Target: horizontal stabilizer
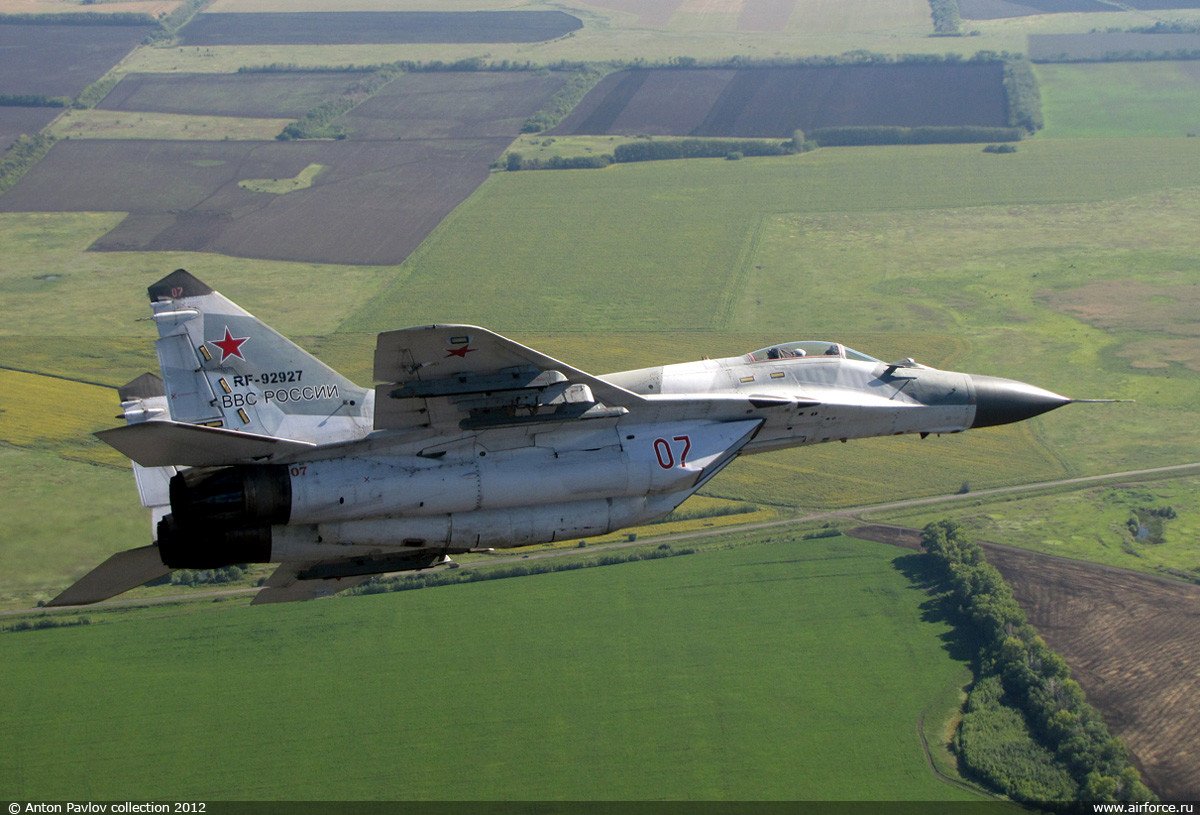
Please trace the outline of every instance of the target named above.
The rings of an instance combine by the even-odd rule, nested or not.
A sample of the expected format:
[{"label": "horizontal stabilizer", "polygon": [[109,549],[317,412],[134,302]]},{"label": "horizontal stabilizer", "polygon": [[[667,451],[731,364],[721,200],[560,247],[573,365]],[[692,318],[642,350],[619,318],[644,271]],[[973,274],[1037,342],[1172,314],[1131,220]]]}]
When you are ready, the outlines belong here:
[{"label": "horizontal stabilizer", "polygon": [[49,602],[46,606],[66,606],[90,604],[102,601],[169,574],[172,570],[164,565],[156,544],[116,553]]},{"label": "horizontal stabilizer", "polygon": [[277,568],[251,602],[252,605],[310,600],[330,596],[344,590],[360,585],[370,579],[373,575],[367,574],[321,579],[300,579],[299,572],[320,564],[314,563],[284,563]]},{"label": "horizontal stabilizer", "polygon": [[150,421],[97,432],[96,436],[137,463],[145,467],[180,466],[217,466],[285,456],[316,447],[312,443],[239,432],[220,428],[166,421]]},{"label": "horizontal stabilizer", "polygon": [[423,570],[441,565],[453,565],[451,560],[439,552],[428,550],[415,550],[411,552],[387,553],[304,563],[283,563],[269,578],[251,604],[260,604],[309,600],[329,596],[359,585],[380,574],[391,572]]}]

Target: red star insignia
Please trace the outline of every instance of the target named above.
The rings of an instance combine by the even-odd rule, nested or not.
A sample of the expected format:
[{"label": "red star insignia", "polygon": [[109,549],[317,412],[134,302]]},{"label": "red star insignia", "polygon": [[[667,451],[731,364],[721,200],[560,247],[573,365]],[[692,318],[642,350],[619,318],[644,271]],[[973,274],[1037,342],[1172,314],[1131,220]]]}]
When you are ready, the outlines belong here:
[{"label": "red star insignia", "polygon": [[222,354],[221,361],[222,363],[232,355],[244,360],[244,356],[240,350],[241,345],[248,340],[248,337],[240,338],[234,338],[226,325],[224,332],[224,339],[217,341],[208,341],[208,343],[220,349]]},{"label": "red star insignia", "polygon": [[477,350],[479,349],[470,348],[469,345],[463,345],[462,347],[450,349],[447,349],[447,356],[456,356],[461,358],[465,358],[466,354]]}]

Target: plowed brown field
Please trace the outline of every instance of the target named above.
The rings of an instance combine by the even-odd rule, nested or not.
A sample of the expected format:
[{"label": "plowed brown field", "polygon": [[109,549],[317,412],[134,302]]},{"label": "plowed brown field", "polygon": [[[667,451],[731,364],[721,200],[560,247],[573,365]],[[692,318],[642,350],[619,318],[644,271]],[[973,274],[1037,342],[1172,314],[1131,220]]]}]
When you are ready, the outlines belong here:
[{"label": "plowed brown field", "polygon": [[732,69],[653,69],[618,71],[603,79],[553,132],[565,135],[656,135],[789,138],[795,130],[837,126],[1003,126],[1008,122],[1001,63],[996,62],[870,64],[866,65],[773,67]]},{"label": "plowed brown field", "polygon": [[[1200,587],[1111,567],[1050,556],[988,542],[981,542],[989,559],[1012,586],[1017,599],[1047,643],[1067,660],[1073,673],[1115,733],[1123,739],[1150,786],[1165,800],[1200,800],[1200,653],[1195,644],[1200,625]],[[919,530],[873,525],[852,530],[852,536],[918,549]]]}]

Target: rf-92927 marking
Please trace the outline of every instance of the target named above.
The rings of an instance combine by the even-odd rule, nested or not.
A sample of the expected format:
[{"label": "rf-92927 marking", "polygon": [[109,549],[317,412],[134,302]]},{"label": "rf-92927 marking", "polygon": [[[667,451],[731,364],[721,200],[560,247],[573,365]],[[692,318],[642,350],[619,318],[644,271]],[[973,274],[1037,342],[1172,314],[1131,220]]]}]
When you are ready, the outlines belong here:
[{"label": "rf-92927 marking", "polygon": [[234,388],[256,383],[267,384],[281,384],[302,382],[303,376],[303,370],[294,370],[290,371],[266,372],[259,374],[240,375],[231,377]]},{"label": "rf-92927 marking", "polygon": [[937,370],[906,359],[889,364],[829,340],[780,343],[738,356],[593,376],[477,326],[433,325],[385,332],[377,338],[371,391],[351,382],[182,269],[149,287],[162,378],[146,373],[120,390],[126,425],[96,435],[131,458],[142,504],[152,511],[153,544],[117,554],[58,596],[50,605],[90,603],[110,597],[180,568],[213,568],[256,561],[280,564],[253,602],[275,602],[325,596],[384,572],[424,569],[446,563],[456,553],[599,535],[664,517],[739,455],[830,441],[886,435],[948,433],[1026,420],[1074,400],[1015,380]]}]

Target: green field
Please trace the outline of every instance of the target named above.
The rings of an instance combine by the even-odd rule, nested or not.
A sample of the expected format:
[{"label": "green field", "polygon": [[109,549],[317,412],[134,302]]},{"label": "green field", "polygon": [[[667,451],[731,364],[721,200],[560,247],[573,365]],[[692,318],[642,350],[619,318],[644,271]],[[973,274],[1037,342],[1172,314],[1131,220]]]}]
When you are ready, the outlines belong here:
[{"label": "green field", "polygon": [[[888,522],[919,527],[937,519],[952,518],[978,538],[1013,545],[1059,556],[1092,561],[1134,570],[1200,582],[1200,478],[1189,478],[1133,482],[1019,499],[986,500],[928,510],[881,514]],[[1163,521],[1160,536],[1147,529],[1140,540],[1130,525],[1131,518],[1147,521],[1148,510],[1170,507],[1177,516]]]},{"label": "green field", "polygon": [[88,109],[66,111],[53,122],[47,130],[57,138],[218,140],[269,140],[275,138],[292,119],[193,115]]},{"label": "green field", "polygon": [[[740,353],[780,339],[833,338],[882,358],[914,357],[931,365],[1019,378],[1074,396],[1136,398],[1136,404],[1069,407],[1028,423],[938,439],[883,439],[786,451],[740,460],[707,486],[705,493],[772,506],[817,509],[1057,478],[1200,460],[1195,432],[1200,394],[1196,275],[1200,246],[1200,139],[1033,140],[1009,156],[988,155],[971,145],[829,149],[787,158],[658,162],[596,170],[497,173],[453,213],[401,267],[345,267],[259,261],[186,253],[86,253],[86,247],[116,223],[121,214],[0,214],[0,249],[7,260],[0,282],[7,308],[0,344],[6,365],[119,385],[156,365],[143,288],[169,270],[183,265],[359,382],[369,383],[374,332],[408,325],[454,321],[483,324],[592,372]],[[26,555],[36,558],[39,546],[84,546],[84,540],[36,530]],[[110,417],[116,398],[98,391],[89,410]],[[72,502],[87,489],[45,499]],[[59,589],[80,570],[61,575]]]},{"label": "green field", "polygon": [[0,634],[10,704],[1,713],[0,794],[7,798],[434,799],[967,800],[971,794],[938,780],[927,766],[918,735],[919,721],[941,721],[956,707],[967,666],[948,653],[949,627],[927,610],[919,557],[900,549],[843,538],[801,541],[775,538],[771,543],[580,571],[306,604],[248,608],[231,602],[194,607],[194,614],[154,611],[106,615],[90,627]]},{"label": "green field", "polygon": [[1200,134],[1200,63],[1193,61],[1153,61],[1147,62],[1036,65],[1035,70],[1040,85],[1046,126],[1044,136],[1050,138],[1118,138],[1142,136],[1163,136],[1172,137]]},{"label": "green field", "polygon": [[[446,320],[447,302],[457,318],[524,337],[529,328],[572,333],[540,347],[588,369],[604,370],[738,353],[782,338],[838,339],[885,359],[912,355],[929,364],[1023,379],[1075,396],[1136,397],[1137,406],[1072,407],[1025,425],[935,441],[887,440],[774,454],[737,463],[708,487],[716,495],[810,507],[847,504],[999,484],[1194,460],[1200,453],[1193,436],[1200,385],[1190,373],[1200,361],[1191,309],[1200,236],[1194,228],[1200,209],[1200,141],[1180,140],[1030,141],[1011,157],[982,154],[976,146],[826,149],[790,158],[664,162],[599,170],[497,174],[447,220],[405,265],[403,276],[343,323],[341,330],[355,332]],[[1166,320],[1095,311],[1115,299],[1169,310]],[[642,336],[667,332],[651,351]]]},{"label": "green field", "polygon": [[151,541],[149,515],[140,506],[132,474],[125,465],[119,468],[63,459],[51,452],[16,448],[0,443],[0,490],[4,494],[3,527],[0,559],[0,607],[30,607],[36,599],[48,599],[66,587],[71,577],[82,575],[115,552],[144,545]]}]

